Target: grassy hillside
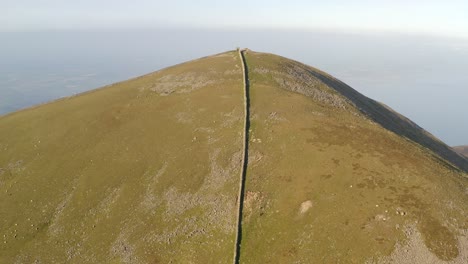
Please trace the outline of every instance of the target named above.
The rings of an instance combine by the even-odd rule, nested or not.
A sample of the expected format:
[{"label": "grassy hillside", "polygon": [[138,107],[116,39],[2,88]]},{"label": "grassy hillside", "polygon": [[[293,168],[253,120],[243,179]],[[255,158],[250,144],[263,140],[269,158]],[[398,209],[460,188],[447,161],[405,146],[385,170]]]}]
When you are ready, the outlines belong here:
[{"label": "grassy hillside", "polygon": [[418,144],[387,130],[362,113],[362,106],[351,100],[319,78],[322,73],[310,67],[273,55],[249,52],[247,56],[251,83],[251,132],[247,178],[244,223],[241,263],[358,263],[384,261],[394,250],[397,245],[418,238],[416,245],[388,258],[396,260],[407,250],[413,259],[412,263],[425,263],[425,259],[465,261],[468,249],[466,233],[468,226],[468,182],[466,176]]},{"label": "grassy hillside", "polygon": [[465,156],[468,157],[468,146],[458,146],[453,148],[456,152]]},{"label": "grassy hillside", "polygon": [[84,94],[11,114],[0,118],[0,226],[3,241],[0,245],[0,263],[31,263],[38,259],[41,263],[167,263],[171,260],[175,263],[225,263],[231,260],[235,229],[235,210],[240,164],[243,100],[241,63],[235,51],[191,62]]},{"label": "grassy hillside", "polygon": [[[83,94],[0,117],[0,229],[3,241],[0,245],[0,263],[231,263],[235,244],[237,204],[243,147],[244,98],[242,66],[238,53],[233,51],[197,60]],[[311,67],[274,55],[247,51],[246,56],[250,88],[250,126],[245,197],[243,207],[240,263],[444,263],[467,263],[468,251],[468,161],[455,154],[451,149],[407,119],[381,104],[367,98],[330,76]]]}]

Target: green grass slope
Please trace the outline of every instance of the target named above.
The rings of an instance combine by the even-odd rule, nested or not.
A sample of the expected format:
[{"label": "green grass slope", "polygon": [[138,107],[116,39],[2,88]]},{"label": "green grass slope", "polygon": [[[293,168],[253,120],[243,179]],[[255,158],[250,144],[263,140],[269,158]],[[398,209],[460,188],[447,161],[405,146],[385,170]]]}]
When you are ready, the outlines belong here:
[{"label": "green grass slope", "polygon": [[[429,151],[442,144],[427,136],[417,142],[411,141],[412,135],[425,135],[408,121],[393,114],[353,90],[344,93],[341,86],[334,87],[330,77],[315,69],[284,58],[268,54],[248,52],[246,56],[250,77],[251,125],[241,259],[241,263],[366,263],[382,262],[413,263],[435,263],[451,260],[461,264],[466,260],[468,249],[466,231],[468,227],[468,176],[460,171],[468,165],[457,159],[453,163],[461,166],[459,170],[439,157],[445,153]],[[374,106],[378,112],[368,114]],[[375,121],[380,114],[384,120]],[[397,127],[389,130],[388,126]]]},{"label": "green grass slope", "polygon": [[[200,59],[83,94],[0,117],[0,230],[3,241],[0,245],[0,263],[232,263],[235,244],[237,204],[241,166],[244,107],[243,80],[241,62],[237,52],[233,51]],[[468,196],[467,161],[418,126],[383,105],[365,97],[327,74],[299,63],[278,56],[248,51],[246,57],[250,81],[250,130],[240,258],[241,263],[437,263],[465,263],[468,258]]]},{"label": "green grass slope", "polygon": [[236,52],[230,52],[201,59],[73,97],[17,112],[0,118],[0,231],[2,238],[0,246],[0,263],[136,263],[226,263],[231,260],[235,234],[236,204],[242,145],[243,99],[241,63]]}]

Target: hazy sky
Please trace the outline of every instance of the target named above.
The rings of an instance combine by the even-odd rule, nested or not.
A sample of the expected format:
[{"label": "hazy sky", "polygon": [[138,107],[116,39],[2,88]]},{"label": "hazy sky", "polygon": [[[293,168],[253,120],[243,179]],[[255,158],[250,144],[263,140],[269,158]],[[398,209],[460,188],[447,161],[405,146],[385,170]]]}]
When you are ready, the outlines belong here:
[{"label": "hazy sky", "polygon": [[175,0],[171,1],[147,0],[130,1],[126,0],[86,0],[74,1],[52,0],[0,0],[0,31],[27,31],[59,29],[92,29],[134,27],[165,27],[169,26],[186,27],[251,28],[249,27],[270,28],[330,29],[365,31],[395,31],[409,33],[424,33],[454,36],[468,38],[468,1],[464,0],[441,1],[437,0],[330,0],[324,1],[302,0],[240,0],[234,1],[196,0]]}]

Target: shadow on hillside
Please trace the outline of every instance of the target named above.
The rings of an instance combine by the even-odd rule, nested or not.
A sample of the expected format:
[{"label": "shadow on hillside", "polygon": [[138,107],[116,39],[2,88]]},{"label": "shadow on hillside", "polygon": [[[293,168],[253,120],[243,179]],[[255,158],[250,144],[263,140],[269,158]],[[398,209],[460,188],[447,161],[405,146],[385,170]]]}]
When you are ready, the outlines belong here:
[{"label": "shadow on hillside", "polygon": [[384,105],[361,94],[343,82],[325,73],[307,66],[308,72],[328,86],[341,94],[357,106],[358,109],[372,120],[387,129],[397,134],[407,138],[436,153],[435,158],[441,157],[452,164],[443,161],[443,163],[452,168],[458,169],[468,174],[468,160],[461,156],[444,143],[440,141],[422,128],[407,118],[401,115]]}]

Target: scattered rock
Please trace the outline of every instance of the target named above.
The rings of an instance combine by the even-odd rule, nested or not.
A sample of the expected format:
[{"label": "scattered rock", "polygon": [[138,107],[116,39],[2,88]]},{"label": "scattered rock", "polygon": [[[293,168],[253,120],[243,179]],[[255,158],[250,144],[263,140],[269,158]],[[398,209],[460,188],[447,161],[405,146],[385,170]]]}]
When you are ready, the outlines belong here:
[{"label": "scattered rock", "polygon": [[313,204],[311,200],[307,200],[307,201],[302,202],[300,206],[300,214],[304,214],[305,213],[311,208],[312,208]]},{"label": "scattered rock", "polygon": [[396,213],[398,215],[403,216],[407,215],[407,212],[406,212],[402,209],[401,208],[397,208]]},{"label": "scattered rock", "polygon": [[382,214],[379,214],[377,215],[373,218],[377,221],[387,221],[389,218],[386,216]]},{"label": "scattered rock", "polygon": [[[397,243],[393,252],[390,256],[384,257],[377,260],[370,260],[366,262],[366,264],[375,263],[387,264],[393,263],[406,264],[421,263],[444,264],[442,263],[451,264],[456,264],[467,263],[468,257],[467,251],[468,245],[468,236],[465,230],[458,238],[460,250],[460,255],[454,259],[449,261],[444,261],[438,258],[434,253],[429,250],[425,244],[421,234],[415,226],[407,226],[404,230],[407,237],[406,241]],[[396,225],[397,229],[399,229],[400,225]]]}]

